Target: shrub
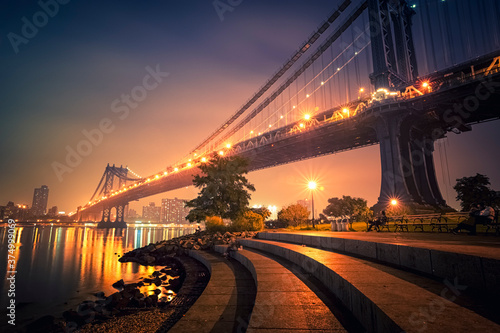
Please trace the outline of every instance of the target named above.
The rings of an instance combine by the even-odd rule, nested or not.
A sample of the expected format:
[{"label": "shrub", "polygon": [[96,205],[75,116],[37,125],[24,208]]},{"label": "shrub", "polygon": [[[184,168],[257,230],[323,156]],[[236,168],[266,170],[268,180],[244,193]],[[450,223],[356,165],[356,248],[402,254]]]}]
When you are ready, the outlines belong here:
[{"label": "shrub", "polygon": [[227,231],[227,229],[221,218],[217,216],[209,216],[211,217],[206,217],[206,230],[209,232],[223,232]]},{"label": "shrub", "polygon": [[263,217],[259,214],[252,211],[246,211],[242,216],[238,218],[233,221],[231,229],[234,231],[261,231],[264,227]]}]

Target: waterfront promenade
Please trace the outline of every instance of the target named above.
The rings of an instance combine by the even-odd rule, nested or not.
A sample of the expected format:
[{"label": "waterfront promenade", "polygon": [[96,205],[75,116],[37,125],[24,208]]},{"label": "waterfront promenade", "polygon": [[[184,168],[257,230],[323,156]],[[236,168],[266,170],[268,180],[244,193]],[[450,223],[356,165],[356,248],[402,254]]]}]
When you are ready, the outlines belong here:
[{"label": "waterfront promenade", "polygon": [[[257,239],[242,239],[240,251],[229,251],[229,260],[224,258],[228,247],[216,246],[217,254],[195,251],[189,253],[204,263],[213,275],[207,290],[171,331],[182,332],[184,328],[196,328],[196,332],[232,332],[236,331],[259,332],[404,332],[491,332],[500,331],[500,319],[498,306],[500,266],[500,238],[491,235],[471,237],[466,235],[427,233],[302,232],[290,232],[286,230],[260,232]],[[224,266],[236,260],[249,271],[255,284],[255,295],[240,286],[249,284],[248,277],[243,281]],[[248,299],[254,299],[253,309],[248,308]]]}]

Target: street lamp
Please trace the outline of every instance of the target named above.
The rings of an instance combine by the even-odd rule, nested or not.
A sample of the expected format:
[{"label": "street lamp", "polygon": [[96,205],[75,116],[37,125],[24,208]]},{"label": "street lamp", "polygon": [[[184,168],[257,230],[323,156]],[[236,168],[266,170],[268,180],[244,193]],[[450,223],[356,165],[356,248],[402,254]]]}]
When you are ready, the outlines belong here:
[{"label": "street lamp", "polygon": [[314,201],[313,192],[317,187],[317,183],[313,181],[309,181],[308,186],[308,187],[311,191],[311,195],[312,211],[312,227],[315,228],[314,210]]}]

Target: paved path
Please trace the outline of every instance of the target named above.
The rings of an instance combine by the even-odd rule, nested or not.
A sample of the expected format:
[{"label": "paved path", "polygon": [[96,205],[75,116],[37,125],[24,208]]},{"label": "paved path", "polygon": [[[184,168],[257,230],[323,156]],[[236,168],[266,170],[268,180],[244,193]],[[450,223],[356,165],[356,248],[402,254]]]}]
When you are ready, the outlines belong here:
[{"label": "paved path", "polygon": [[278,229],[274,230],[265,230],[271,232],[290,233],[308,235],[333,237],[340,238],[361,240],[366,241],[399,245],[404,245],[421,248],[435,250],[465,254],[500,260],[500,237],[492,235],[485,236],[481,235],[476,236],[462,235],[454,235],[450,233],[431,233],[409,232],[349,232],[299,231],[291,232],[286,229]]}]

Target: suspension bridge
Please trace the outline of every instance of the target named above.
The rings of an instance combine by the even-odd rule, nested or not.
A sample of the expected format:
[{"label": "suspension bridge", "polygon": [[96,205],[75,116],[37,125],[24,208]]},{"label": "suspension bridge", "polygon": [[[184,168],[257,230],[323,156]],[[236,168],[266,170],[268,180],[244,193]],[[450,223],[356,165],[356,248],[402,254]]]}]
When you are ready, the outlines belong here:
[{"label": "suspension bridge", "polygon": [[[448,208],[438,186],[433,157],[435,142],[450,133],[469,132],[474,124],[499,119],[500,86],[500,5],[493,0],[480,2],[431,0],[373,0],[361,1],[341,0],[327,18],[254,95],[209,136],[179,161],[153,175],[142,178],[127,168],[108,165],[94,193],[88,203],[77,208],[77,220],[93,220],[111,224],[112,209],[116,209],[115,222],[124,223],[124,208],[131,201],[191,185],[193,175],[200,172],[196,165],[204,163],[214,154],[244,156],[250,160],[250,171],[277,166],[302,160],[378,144],[380,148],[382,172],[380,194],[375,209],[383,209],[393,199],[422,210],[444,210]],[[483,20],[471,22],[473,15],[478,15]]]}]

